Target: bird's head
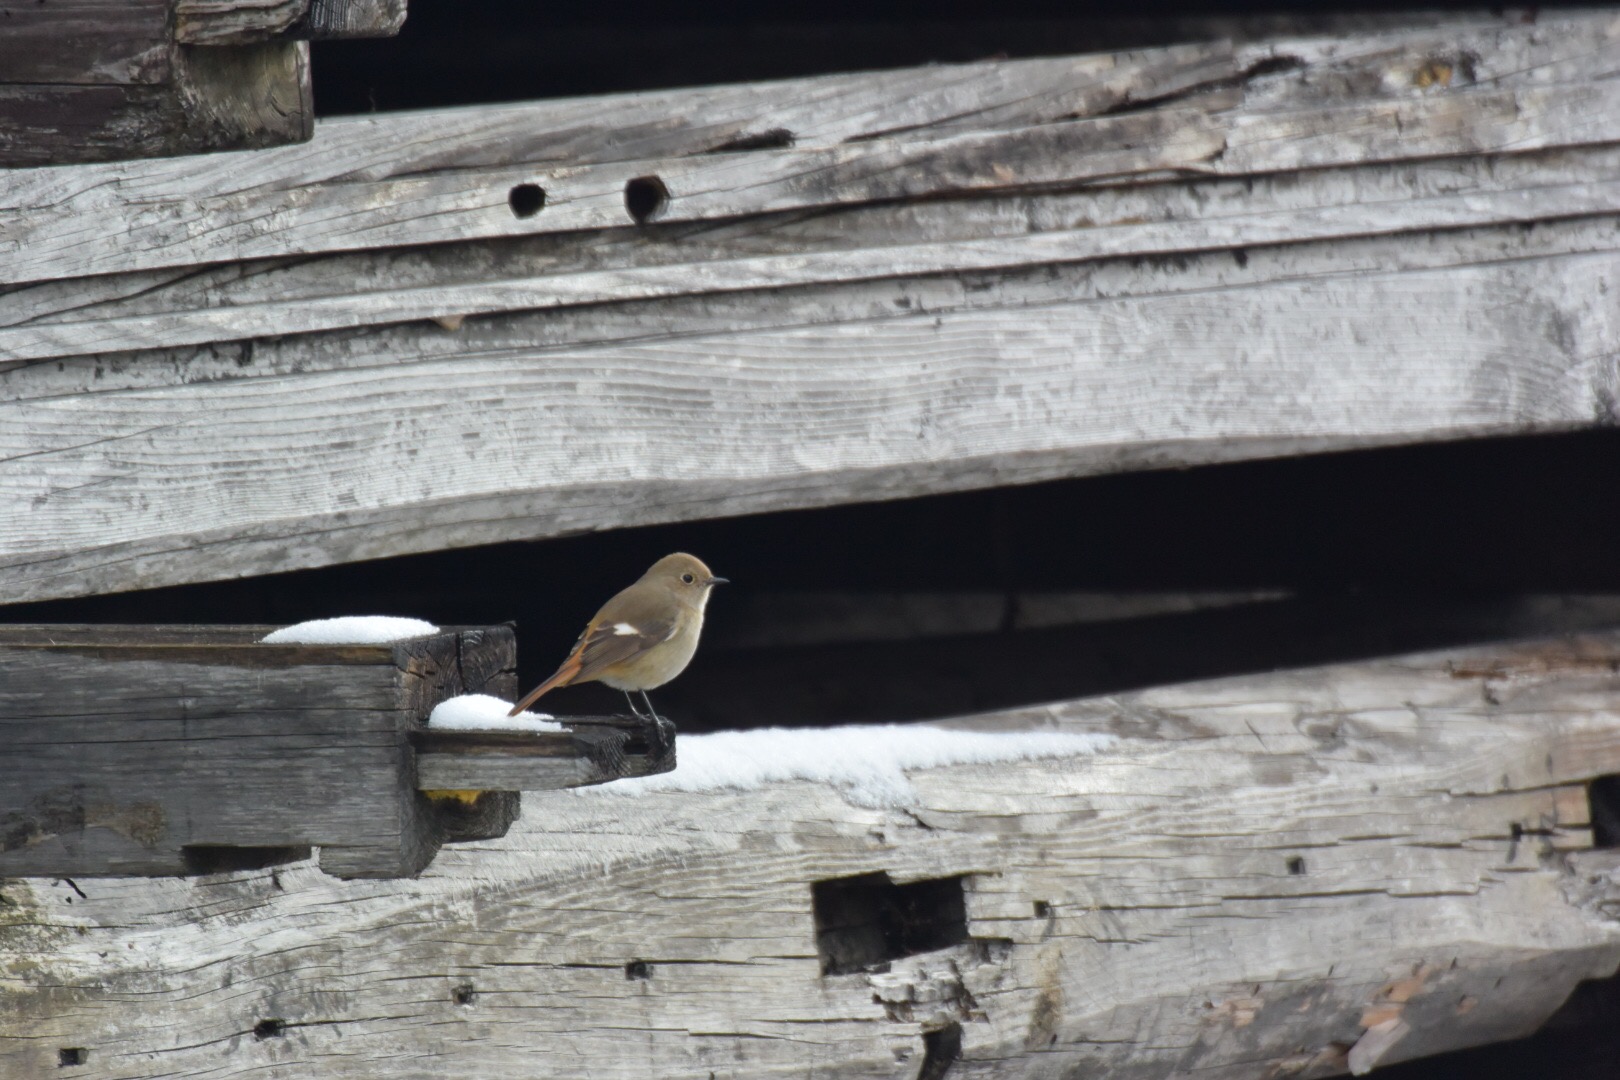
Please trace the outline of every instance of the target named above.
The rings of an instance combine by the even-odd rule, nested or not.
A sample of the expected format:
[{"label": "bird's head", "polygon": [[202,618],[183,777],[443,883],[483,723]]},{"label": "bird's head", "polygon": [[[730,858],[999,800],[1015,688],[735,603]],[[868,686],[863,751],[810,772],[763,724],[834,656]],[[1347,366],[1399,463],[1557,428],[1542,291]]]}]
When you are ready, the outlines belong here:
[{"label": "bird's head", "polygon": [[714,585],[728,582],[726,578],[715,576],[705,563],[691,554],[675,553],[666,556],[653,565],[643,577],[648,580],[659,582],[669,587],[675,595],[683,597],[700,607],[706,602],[709,593]]}]

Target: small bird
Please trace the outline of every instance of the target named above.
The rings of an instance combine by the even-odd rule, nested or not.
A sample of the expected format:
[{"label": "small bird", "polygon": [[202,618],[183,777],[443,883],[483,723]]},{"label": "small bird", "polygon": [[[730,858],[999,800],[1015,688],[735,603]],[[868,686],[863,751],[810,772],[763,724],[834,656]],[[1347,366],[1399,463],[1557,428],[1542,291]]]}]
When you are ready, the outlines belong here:
[{"label": "small bird", "polygon": [[670,682],[687,667],[697,647],[712,586],[729,581],[714,575],[702,561],[687,553],[673,553],[657,561],[639,580],[610,599],[592,618],[557,671],[517,703],[508,715],[516,716],[553,688],[597,680],[624,693],[634,715],[643,716],[629,694],[639,692],[651,717],[658,717],[645,692]]}]

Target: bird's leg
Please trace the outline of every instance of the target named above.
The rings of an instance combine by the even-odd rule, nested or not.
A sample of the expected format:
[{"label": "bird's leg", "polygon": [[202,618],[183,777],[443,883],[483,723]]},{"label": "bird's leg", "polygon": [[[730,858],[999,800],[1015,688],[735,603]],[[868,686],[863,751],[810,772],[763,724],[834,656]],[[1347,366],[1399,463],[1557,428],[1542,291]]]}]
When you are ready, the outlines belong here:
[{"label": "bird's leg", "polygon": [[643,700],[646,705],[651,718],[655,720],[663,719],[657,713],[655,708],[651,704],[650,699],[647,695],[645,690],[639,691]]},{"label": "bird's leg", "polygon": [[636,705],[629,691],[623,691],[632,714],[638,719],[646,719]]}]

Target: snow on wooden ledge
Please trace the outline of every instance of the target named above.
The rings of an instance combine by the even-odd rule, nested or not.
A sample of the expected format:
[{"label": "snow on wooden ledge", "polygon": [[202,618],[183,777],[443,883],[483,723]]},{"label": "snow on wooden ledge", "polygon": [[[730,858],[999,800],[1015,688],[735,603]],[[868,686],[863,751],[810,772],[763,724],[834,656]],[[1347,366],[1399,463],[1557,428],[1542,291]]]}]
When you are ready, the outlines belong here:
[{"label": "snow on wooden ledge", "polygon": [[86,1048],[90,1076],[224,1077],[278,1072],[317,1079],[475,1075],[734,1078],[955,1076],[1198,1075],[1218,1079],[1329,1075],[1524,1034],[1540,1025],[1579,980],[1610,975],[1620,962],[1619,853],[1593,849],[1587,782],[1620,771],[1620,632],[1192,684],[963,720],[948,727],[1112,738],[1088,754],[910,768],[907,805],[860,806],[829,783],[787,778],[744,790],[646,790],[634,798],[538,794],[506,837],[447,849],[416,881],[340,881],[309,865],[188,880],[124,879],[8,882],[0,915],[0,1011],[16,1038],[0,1043],[0,1075],[54,1075],[58,1047]]}]

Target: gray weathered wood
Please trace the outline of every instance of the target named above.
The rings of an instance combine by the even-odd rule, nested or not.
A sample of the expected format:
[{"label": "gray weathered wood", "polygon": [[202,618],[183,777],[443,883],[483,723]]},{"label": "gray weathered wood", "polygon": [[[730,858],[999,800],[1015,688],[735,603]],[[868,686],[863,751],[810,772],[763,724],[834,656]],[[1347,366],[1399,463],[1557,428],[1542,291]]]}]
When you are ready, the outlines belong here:
[{"label": "gray weathered wood", "polygon": [[[91,168],[71,177],[12,176],[5,205],[30,211],[0,231],[8,281],[67,276],[94,262],[98,272],[276,255],[624,225],[624,186],[632,178],[657,174],[672,193],[663,220],[691,220],[956,191],[989,190],[1180,170],[1226,175],[1459,154],[1506,152],[1616,141],[1614,87],[1601,78],[1619,45],[1611,16],[1577,16],[1536,27],[1408,32],[1394,62],[1388,45],[1353,58],[1365,66],[1348,78],[1343,55],[1323,61],[1349,97],[1279,106],[1272,83],[1309,84],[1311,63],[1295,56],[1293,73],[1273,73],[1281,44],[1235,56],[1197,46],[1124,66],[1132,78],[1108,87],[1115,102],[1136,100],[1166,73],[1197,72],[1207,86],[1238,78],[1239,85],[1193,107],[1167,105],[1108,117],[1075,110],[1053,117],[1050,103],[1098,96],[1095,58],[1076,76],[1054,60],[978,66],[920,76],[843,76],[748,88],[722,88],[386,119],[332,121],[307,149],[259,156],[251,170],[197,161],[111,177]],[[1458,74],[1426,85],[1432,58],[1413,68],[1412,55],[1441,47],[1468,52],[1472,82]],[[794,133],[792,147],[715,154],[717,126],[734,140],[778,129]],[[511,187],[536,183],[548,193],[544,210],[520,219],[507,206]],[[795,126],[773,102],[825,113],[821,123]],[[977,95],[984,118],[972,129],[961,128],[963,99]],[[910,80],[915,90],[954,81],[953,91],[900,98]],[[116,245],[85,220],[118,221]],[[1018,86],[1020,107],[1008,115],[1008,83]],[[1251,83],[1266,88],[1253,106],[1244,97]],[[880,94],[889,106],[882,122],[873,115]],[[559,133],[537,144],[535,132]]]},{"label": "gray weathered wood", "polygon": [[[27,600],[195,581],[607,527],[1023,482],[1113,470],[1461,437],[1570,430],[1612,422],[1616,381],[1605,298],[1620,250],[1608,111],[1581,112],[1591,95],[1609,93],[1619,20],[1606,14],[1318,40],[1186,47],[1130,55],[991,64],[345,122],[328,141],[256,156],[254,171],[219,159],[19,172],[5,177],[18,265],[41,258],[0,301],[0,509],[0,600]],[[506,182],[482,194],[503,222],[486,237],[435,199],[504,168],[594,182],[602,223],[625,212],[615,182],[665,164],[667,180],[708,177],[722,222],[671,211],[654,226],[502,236],[528,221],[598,221],[560,195],[521,222],[505,205]],[[1019,187],[1034,178],[1096,178],[1108,156],[1145,154],[1162,163],[1217,129],[1220,149],[1205,168],[1246,174],[1172,180],[1157,172],[1063,191]],[[302,249],[301,228],[325,254],[182,267],[164,261]],[[1149,144],[1060,145],[1080,131],[1165,135]],[[706,153],[762,135],[767,118],[793,132],[793,145]],[[1023,142],[1035,172],[1001,176],[992,150]],[[147,240],[89,224],[139,205]],[[1320,137],[1336,132],[1334,167],[1249,175],[1250,170],[1322,164]],[[864,172],[881,164],[954,161],[965,171]],[[814,160],[837,168],[797,186],[793,170]],[[95,276],[21,284],[51,267],[73,276],[94,265]],[[862,202],[913,190],[953,198]],[[1381,151],[1451,155],[1389,164]],[[54,243],[74,245],[71,266],[55,263]]]},{"label": "gray weathered wood", "polygon": [[169,36],[166,29],[170,0],[53,0],[51,4],[27,3],[8,5],[3,20],[4,33],[0,33],[0,84],[112,85],[166,83],[169,73]]},{"label": "gray weathered wood", "polygon": [[236,45],[257,43],[280,36],[306,18],[312,0],[173,0],[175,41],[190,45]]},{"label": "gray weathered wood", "polygon": [[[656,325],[639,313],[640,336],[598,351],[587,346],[539,348],[528,325],[490,328],[509,342],[438,331],[413,353],[394,335],[309,341],[334,363],[360,352],[387,363],[262,379],[236,378],[125,391],[31,398],[0,403],[0,501],[30,510],[0,521],[0,595],[16,600],[172,583],[612,526],[1039,480],[1174,461],[1181,464],[1475,435],[1571,430],[1608,421],[1616,377],[1602,300],[1620,256],[1611,251],[1433,270],[1333,273],[1331,254],[1309,278],[1190,291],[1040,304],[1012,278],[959,312],[887,306],[887,318],[847,323],[647,337]],[[251,363],[275,369],[274,344],[255,348]],[[1214,258],[1240,280],[1246,271],[1225,254]],[[162,484],[162,500],[142,499],[147,484]],[[238,494],[222,504],[219,484]]]},{"label": "gray weathered wood", "polygon": [[[737,793],[550,794],[505,839],[448,849],[417,882],[335,881],[302,866],[185,881],[110,879],[70,886],[41,879],[7,882],[0,914],[0,995],[14,1038],[0,1044],[0,1068],[18,1075],[54,1075],[59,1047],[87,1048],[84,1076],[226,1077],[268,1071],[374,1080],[463,1072],[628,1077],[917,1076],[929,1053],[960,1040],[954,1076],[1325,1077],[1534,1031],[1581,979],[1609,976],[1620,962],[1619,858],[1592,846],[1587,781],[1620,772],[1620,640],[1612,634],[1192,684],[959,721],[958,727],[1109,733],[1121,741],[1087,758],[914,770],[914,802],[888,810],[850,804],[835,788],[795,781]],[[961,892],[963,941],[825,975],[812,901],[814,884],[882,873],[895,883],[939,881],[930,898]]]},{"label": "gray weathered wood", "polygon": [[[0,777],[0,875],[195,874],[225,853],[320,848],[322,869],[345,876],[406,876],[424,867],[443,839],[493,835],[474,826],[498,802],[497,830],[510,823],[515,796],[469,812],[428,802],[417,789],[450,788],[504,791],[582,784],[669,770],[673,762],[673,730],[639,721],[581,721],[574,733],[520,737],[420,730],[434,703],[459,693],[515,694],[515,647],[510,627],[454,631],[385,646],[277,646],[258,643],[268,627],[136,627],[0,626],[0,743],[9,766]],[[413,743],[425,739],[436,767],[418,777]],[[574,770],[545,769],[548,763],[570,763]]]},{"label": "gray weathered wood", "polygon": [[406,0],[310,0],[306,17],[299,27],[299,35],[313,40],[384,37],[397,35],[406,20]]},{"label": "gray weathered wood", "polygon": [[[0,294],[0,354],[17,360],[174,346],[319,330],[710,292],[741,291],[943,273],[985,272],[1059,263],[1527,223],[1620,214],[1619,151],[1601,150],[1356,168],[1300,183],[1296,177],[1115,188],[1092,192],[856,208],[807,220],[794,215],[751,217],[721,229],[664,229],[653,242],[629,229],[231,265],[204,270],[140,272],[118,279],[43,283]],[[1609,225],[1598,219],[1589,228],[1600,235]]]}]

